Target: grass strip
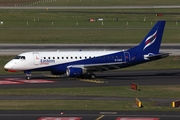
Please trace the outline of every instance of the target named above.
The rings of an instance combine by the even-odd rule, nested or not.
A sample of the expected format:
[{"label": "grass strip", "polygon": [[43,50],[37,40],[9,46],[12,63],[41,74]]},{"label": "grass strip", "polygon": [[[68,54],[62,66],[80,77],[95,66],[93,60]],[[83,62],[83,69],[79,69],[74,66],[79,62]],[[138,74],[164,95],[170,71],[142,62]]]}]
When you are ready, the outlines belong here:
[{"label": "grass strip", "polygon": [[[1,40],[0,43],[21,43],[26,44],[30,43],[41,44],[49,44],[47,43],[54,44],[104,44],[118,44],[122,43],[126,44],[131,43],[140,43],[144,37],[148,32],[151,28],[145,29],[141,29],[141,27],[139,27],[139,29],[135,27],[125,29],[124,28],[120,29],[110,29],[112,28],[104,29],[90,29],[86,28],[78,29],[68,29],[70,30],[64,29],[15,29],[17,30],[11,29],[0,29]],[[169,29],[165,30],[164,36],[162,42],[163,43],[179,43],[179,36],[180,29],[172,28],[173,29]],[[11,33],[11,35],[8,34]],[[71,33],[71,35],[68,34]],[[100,22],[99,25],[101,24]]]},{"label": "grass strip", "polygon": [[[122,0],[109,0],[111,1],[107,0],[58,0],[54,1],[56,0],[49,1],[43,0],[43,2],[41,2],[37,0],[29,0],[26,2],[22,0],[16,0],[19,5],[38,6],[124,6],[129,5],[134,6],[139,5],[137,6],[145,5],[149,6],[152,5],[175,5],[179,4],[179,1],[177,0],[170,1],[168,0],[164,0],[163,3],[160,1],[153,0],[149,1],[139,0],[138,1],[130,0],[126,1]],[[11,1],[13,0],[7,0],[6,4],[9,3],[11,5],[10,3],[15,3]],[[0,4],[1,2],[3,0],[0,0]]]},{"label": "grass strip", "polygon": [[41,95],[61,95],[80,96],[103,96],[122,97],[137,97],[156,98],[180,98],[180,85],[155,85],[153,86],[140,86],[141,91],[134,91],[130,89],[130,86],[118,86],[100,87],[87,87],[69,88],[29,88],[11,89],[0,89],[0,95]]},{"label": "grass strip", "polygon": [[[147,9],[139,9],[135,10],[71,10],[54,11],[52,10],[48,11],[42,10],[38,11],[14,10],[16,11],[6,10],[1,10],[0,15],[4,25],[0,25],[0,34],[1,38],[0,43],[22,43],[26,44],[31,43],[35,43],[39,44],[44,43],[52,43],[63,44],[68,43],[72,44],[85,43],[91,44],[92,43],[96,44],[105,43],[139,43],[144,37],[154,24],[159,20],[166,20],[167,22],[163,39],[163,43],[179,43],[179,31],[180,33],[179,24],[179,15],[180,9],[155,9],[151,10]],[[96,22],[89,22],[89,18],[103,18],[103,23],[96,20]],[[158,17],[157,18],[156,13],[164,13],[164,16]]]},{"label": "grass strip", "polygon": [[0,110],[120,110],[143,111],[179,111],[180,109],[175,109],[171,107],[171,103],[168,104],[163,106],[158,106],[153,102],[143,102],[143,105],[144,107],[140,109],[135,105],[135,101],[134,100],[130,101],[115,101],[97,100],[12,100],[0,100]]}]

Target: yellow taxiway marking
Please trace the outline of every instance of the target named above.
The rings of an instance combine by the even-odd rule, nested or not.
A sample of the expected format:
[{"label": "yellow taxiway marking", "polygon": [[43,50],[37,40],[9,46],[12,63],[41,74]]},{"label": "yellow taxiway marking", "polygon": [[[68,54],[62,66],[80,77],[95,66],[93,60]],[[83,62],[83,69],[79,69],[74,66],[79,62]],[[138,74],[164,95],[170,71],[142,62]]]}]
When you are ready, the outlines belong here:
[{"label": "yellow taxiway marking", "polygon": [[99,83],[101,84],[105,82],[104,81],[98,80],[94,79],[96,80],[88,79],[78,79],[78,80],[86,82]]},{"label": "yellow taxiway marking", "polygon": [[86,82],[97,83],[99,84],[108,83],[108,81],[106,81],[98,79],[86,79],[72,78],[68,78],[72,80],[77,80]]},{"label": "yellow taxiway marking", "polygon": [[97,118],[94,120],[99,120],[105,116],[106,115],[102,115]]},{"label": "yellow taxiway marking", "polygon": [[63,78],[65,76],[61,75],[43,75],[47,77],[59,78]]},{"label": "yellow taxiway marking", "polygon": [[59,75],[45,75],[43,76],[52,77],[62,77]]},{"label": "yellow taxiway marking", "polygon": [[[73,80],[77,80],[87,82],[96,83],[100,84],[107,83],[109,82],[102,79],[88,79],[74,78],[69,78],[67,79]],[[59,78],[64,77],[60,75],[43,75],[49,77]]]}]

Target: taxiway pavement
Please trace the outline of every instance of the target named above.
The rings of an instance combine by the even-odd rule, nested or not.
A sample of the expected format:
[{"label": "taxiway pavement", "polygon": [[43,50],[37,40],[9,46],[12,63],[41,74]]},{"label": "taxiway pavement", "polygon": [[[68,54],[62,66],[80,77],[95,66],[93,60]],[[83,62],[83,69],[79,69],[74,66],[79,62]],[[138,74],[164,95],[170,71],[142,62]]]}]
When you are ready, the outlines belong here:
[{"label": "taxiway pavement", "polygon": [[0,119],[5,120],[179,120],[180,118],[179,112],[175,112],[155,111],[147,112],[149,111],[140,111],[142,112],[136,111],[0,111]]},{"label": "taxiway pavement", "polygon": [[[110,71],[103,73],[97,73],[97,79],[93,80],[85,79],[80,79],[68,78],[65,76],[52,76],[47,73],[39,73],[33,74],[32,79],[28,81],[26,80],[24,74],[6,74],[0,76],[0,83],[4,83],[2,82],[5,81],[9,84],[0,84],[0,88],[6,89],[13,88],[40,88],[71,87],[71,88],[76,87],[87,87],[118,86],[130,86],[131,83],[137,83],[140,85],[179,85],[180,83],[179,79],[180,75],[180,69],[169,69],[165,70],[142,70],[135,71],[131,70],[127,71]],[[166,111],[168,112],[162,111],[142,111],[144,110],[138,111],[63,111],[65,110],[59,111],[33,111],[35,110],[29,111],[13,111],[0,111],[0,119],[5,120],[123,120],[125,119],[130,120],[135,118],[141,120],[142,117],[145,120],[179,120],[180,118],[179,111]],[[59,99],[70,100],[68,99],[83,100],[89,99],[95,100],[93,99],[100,100],[116,100],[123,101],[121,100],[129,101],[135,98],[121,98],[119,97],[115,98],[92,96],[91,97],[85,96],[58,96],[54,95],[50,96],[30,96],[26,95],[24,96],[0,96],[0,100],[40,100]],[[145,98],[144,101],[154,101],[168,105],[169,105],[170,101],[173,101],[174,99]],[[12,85],[11,82],[15,82]],[[51,81],[53,82],[46,82]]]},{"label": "taxiway pavement", "polygon": [[114,86],[128,86],[132,83],[136,83],[140,85],[175,85],[180,84],[179,78],[180,76],[180,69],[168,69],[166,70],[127,70],[109,71],[101,73],[96,73],[97,78],[93,80],[91,79],[85,79],[71,78],[64,76],[66,75],[58,76],[54,76],[49,73],[45,72],[46,73],[32,73],[32,79],[30,80],[25,80],[25,76],[24,73],[18,74],[9,74],[1,75],[0,78],[0,88],[6,89],[11,88],[52,88],[59,87],[57,88],[64,87],[89,87]]}]

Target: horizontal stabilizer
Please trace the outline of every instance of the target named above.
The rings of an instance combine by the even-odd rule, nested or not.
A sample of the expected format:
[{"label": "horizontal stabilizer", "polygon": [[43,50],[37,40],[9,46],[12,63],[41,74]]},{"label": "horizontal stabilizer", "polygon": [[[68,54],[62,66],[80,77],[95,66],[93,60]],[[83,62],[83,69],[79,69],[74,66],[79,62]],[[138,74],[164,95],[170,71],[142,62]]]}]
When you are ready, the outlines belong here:
[{"label": "horizontal stabilizer", "polygon": [[160,54],[150,55],[152,56],[147,56],[144,58],[151,60],[155,60],[169,56],[169,53],[161,53]]}]

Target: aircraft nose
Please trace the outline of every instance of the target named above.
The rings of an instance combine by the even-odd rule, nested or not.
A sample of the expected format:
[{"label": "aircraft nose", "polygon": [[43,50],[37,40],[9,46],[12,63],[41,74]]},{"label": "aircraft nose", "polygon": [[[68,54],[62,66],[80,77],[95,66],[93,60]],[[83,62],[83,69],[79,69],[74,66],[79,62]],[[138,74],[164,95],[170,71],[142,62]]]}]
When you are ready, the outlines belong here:
[{"label": "aircraft nose", "polygon": [[6,63],[4,67],[5,71],[12,72],[18,72],[14,69],[13,65],[14,67],[13,62],[9,61],[11,62],[8,62],[7,65]]},{"label": "aircraft nose", "polygon": [[8,62],[7,64],[5,64],[4,68],[7,72],[9,68],[10,70],[10,66]]}]

